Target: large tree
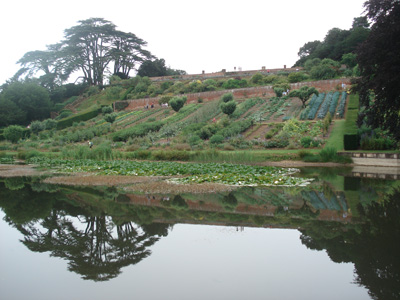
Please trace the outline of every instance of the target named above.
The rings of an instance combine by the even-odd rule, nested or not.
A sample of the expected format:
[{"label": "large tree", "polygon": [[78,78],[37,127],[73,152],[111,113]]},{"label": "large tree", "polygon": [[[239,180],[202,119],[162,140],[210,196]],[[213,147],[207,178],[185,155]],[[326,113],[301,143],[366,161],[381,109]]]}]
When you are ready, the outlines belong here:
[{"label": "large tree", "polygon": [[297,90],[293,90],[289,95],[291,97],[298,97],[301,101],[302,103],[302,107],[305,108],[306,106],[306,104],[305,104],[310,97],[314,94],[318,95],[319,93],[314,87],[304,86]]},{"label": "large tree", "polygon": [[[4,88],[1,94],[1,99],[0,103],[2,108],[6,108],[10,115],[8,124],[3,125],[14,124],[28,125],[31,121],[44,119],[50,117],[50,112],[52,105],[48,91],[44,88],[32,82],[14,82]],[[15,107],[15,111],[11,110]]]},{"label": "large tree", "polygon": [[369,35],[367,39],[359,48],[357,52],[357,59],[361,73],[361,78],[358,85],[361,104],[366,107],[366,122],[374,128],[380,127],[390,131],[394,135],[397,140],[400,140],[400,71],[400,0],[369,0],[364,4],[368,18],[371,20],[373,24]]},{"label": "large tree", "polygon": [[41,75],[40,80],[42,86],[53,89],[63,83],[74,72],[82,75],[84,82],[93,85],[102,85],[106,73],[116,74],[123,78],[127,78],[132,70],[137,70],[139,66],[142,62],[153,58],[150,52],[144,49],[147,43],[132,33],[127,33],[116,30],[116,26],[111,22],[98,17],[79,21],[77,25],[65,30],[64,33],[64,40],[59,43],[48,46],[47,51],[31,51],[25,54],[18,62],[23,68],[14,76],[16,79],[26,73],[30,77],[37,74]]}]

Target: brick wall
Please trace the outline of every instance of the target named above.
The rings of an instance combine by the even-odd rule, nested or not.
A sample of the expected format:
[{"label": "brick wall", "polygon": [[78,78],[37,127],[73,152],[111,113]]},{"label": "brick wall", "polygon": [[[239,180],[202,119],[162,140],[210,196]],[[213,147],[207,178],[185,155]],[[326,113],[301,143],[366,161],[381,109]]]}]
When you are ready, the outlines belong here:
[{"label": "brick wall", "polygon": [[[200,97],[204,102],[215,100],[220,98],[223,94],[228,93],[233,93],[234,98],[238,99],[242,98],[263,97],[271,97],[275,95],[274,91],[272,86],[263,86],[259,87],[253,87],[237,89],[218,91],[184,94],[187,98],[187,103],[196,103]],[[343,83],[350,86],[350,80],[346,78],[342,79],[326,80],[307,82],[303,82],[290,84],[290,90],[298,89],[304,86],[312,86],[316,88],[319,92],[324,92],[334,90],[341,88],[341,84]],[[150,106],[152,102],[158,107],[158,101],[159,97],[152,98],[145,98],[141,99],[127,100],[129,104],[124,110],[132,110],[139,107]]]}]

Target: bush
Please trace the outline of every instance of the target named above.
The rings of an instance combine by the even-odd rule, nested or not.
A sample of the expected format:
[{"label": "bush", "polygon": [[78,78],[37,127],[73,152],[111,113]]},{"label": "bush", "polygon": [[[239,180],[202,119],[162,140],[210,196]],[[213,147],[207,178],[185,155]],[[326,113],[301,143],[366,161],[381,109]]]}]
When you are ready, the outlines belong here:
[{"label": "bush", "polygon": [[16,143],[26,135],[26,129],[18,125],[11,125],[4,129],[3,134],[4,138],[9,141],[13,143]]},{"label": "bush", "polygon": [[222,112],[228,115],[228,116],[233,114],[233,113],[236,109],[236,102],[233,100],[228,102],[223,102],[220,104],[220,108]]},{"label": "bush", "polygon": [[43,121],[45,129],[47,130],[51,130],[56,128],[57,126],[57,121],[56,121],[52,119],[45,119],[47,120]]},{"label": "bush", "polygon": [[189,160],[190,155],[189,152],[185,151],[174,150],[170,151],[161,150],[159,151],[155,151],[152,153],[152,157],[156,160],[161,160],[174,161],[176,160],[181,161],[185,161]]},{"label": "bush", "polygon": [[215,145],[220,144],[224,141],[224,137],[222,135],[216,134],[217,135],[213,135],[210,139],[210,143]]},{"label": "bush", "polygon": [[222,102],[226,103],[233,100],[234,98],[232,93],[228,93],[224,94],[221,98]]},{"label": "bush", "polygon": [[307,136],[303,137],[302,137],[300,141],[300,142],[302,146],[302,147],[307,148],[309,148],[310,147],[313,140],[311,137]]},{"label": "bush", "polygon": [[104,120],[107,122],[112,124],[116,120],[117,114],[115,113],[108,113],[110,114],[106,114],[104,117]]},{"label": "bush", "polygon": [[155,121],[157,122],[147,123],[141,123],[129,128],[116,132],[113,136],[113,141],[117,142],[118,141],[126,141],[130,138],[138,137],[142,137],[146,135],[148,133],[152,131],[159,131],[160,129],[164,124],[164,123],[160,121]]},{"label": "bush", "polygon": [[305,73],[301,72],[293,72],[295,73],[291,73],[288,75],[288,79],[290,83],[294,83],[303,81],[303,80],[307,79],[307,75]]},{"label": "bush", "polygon": [[177,112],[183,107],[187,100],[187,97],[183,96],[181,97],[173,97],[169,102],[170,106],[174,109],[173,110]]},{"label": "bush", "polygon": [[44,124],[40,121],[33,121],[30,125],[30,129],[33,133],[38,134],[39,132],[44,130],[45,129]]},{"label": "bush", "polygon": [[109,114],[113,113],[113,108],[110,106],[103,106],[101,110],[103,115]]},{"label": "bush", "polygon": [[261,84],[263,82],[264,76],[262,74],[258,73],[254,75],[253,75],[251,79],[251,82],[254,84]]}]

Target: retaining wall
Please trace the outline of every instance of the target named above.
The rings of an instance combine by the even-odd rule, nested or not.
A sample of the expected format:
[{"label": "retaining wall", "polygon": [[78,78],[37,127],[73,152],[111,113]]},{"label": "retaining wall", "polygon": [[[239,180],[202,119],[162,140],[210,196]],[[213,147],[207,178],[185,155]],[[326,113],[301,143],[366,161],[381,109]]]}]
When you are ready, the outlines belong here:
[{"label": "retaining wall", "polygon": [[400,154],[396,153],[372,153],[350,152],[339,152],[338,155],[343,155],[350,156],[356,165],[373,166],[378,166],[395,167],[400,168]]},{"label": "retaining wall", "polygon": [[[238,99],[242,98],[263,97],[271,97],[275,96],[272,85],[268,86],[252,87],[228,90],[185,94],[187,98],[187,103],[196,103],[200,97],[205,102],[219,99],[224,93],[232,93],[234,97]],[[325,92],[341,88],[342,83],[350,86],[350,81],[347,77],[342,79],[326,80],[294,83],[290,84],[290,90],[298,89],[304,86],[313,86],[320,92]],[[159,97],[125,100],[129,103],[125,110],[132,110],[139,107],[143,107],[152,103],[157,106]]]}]

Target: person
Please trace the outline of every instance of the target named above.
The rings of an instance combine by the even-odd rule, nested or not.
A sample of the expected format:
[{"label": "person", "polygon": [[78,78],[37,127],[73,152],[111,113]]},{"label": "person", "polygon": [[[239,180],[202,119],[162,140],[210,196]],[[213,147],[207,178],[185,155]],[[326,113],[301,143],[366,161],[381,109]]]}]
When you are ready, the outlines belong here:
[{"label": "person", "polygon": [[93,146],[93,142],[89,141],[88,142],[88,143],[90,150]]}]

